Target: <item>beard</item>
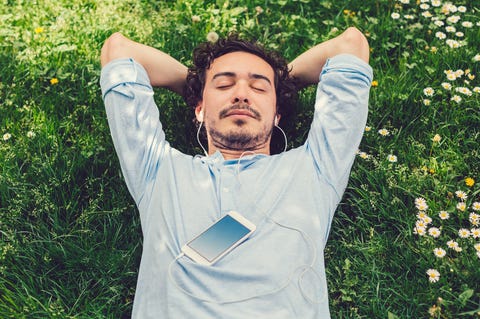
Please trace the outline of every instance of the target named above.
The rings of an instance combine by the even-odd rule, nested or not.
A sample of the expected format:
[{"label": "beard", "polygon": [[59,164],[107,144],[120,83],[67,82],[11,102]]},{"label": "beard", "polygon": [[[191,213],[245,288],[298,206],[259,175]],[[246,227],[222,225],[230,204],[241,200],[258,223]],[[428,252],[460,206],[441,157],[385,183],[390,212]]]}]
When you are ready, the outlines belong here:
[{"label": "beard", "polygon": [[228,132],[222,132],[211,126],[208,130],[213,145],[218,148],[239,151],[253,151],[261,147],[268,142],[272,134],[273,126],[269,128],[265,127],[259,132],[248,132],[241,127],[247,123],[242,120],[237,120],[235,123],[235,127]]},{"label": "beard", "polygon": [[[263,126],[260,131],[249,131],[247,121],[242,119],[238,119],[233,122],[232,127],[225,131],[221,131],[216,128],[215,120],[210,121],[207,131],[211,138],[213,145],[217,148],[238,151],[253,151],[264,146],[270,139],[273,129],[273,125],[269,127]],[[241,109],[249,111],[254,120],[261,122],[262,118],[261,114],[256,110],[245,103],[237,103],[225,108],[219,112],[219,119],[224,119],[229,116],[230,112]]]}]

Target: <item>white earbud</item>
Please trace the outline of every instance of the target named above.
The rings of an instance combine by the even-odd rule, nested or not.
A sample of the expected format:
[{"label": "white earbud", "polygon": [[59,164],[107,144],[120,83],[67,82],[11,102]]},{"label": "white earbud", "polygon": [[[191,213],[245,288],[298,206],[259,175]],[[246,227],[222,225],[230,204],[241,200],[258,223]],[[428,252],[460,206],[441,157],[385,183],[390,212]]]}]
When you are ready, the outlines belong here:
[{"label": "white earbud", "polygon": [[276,116],[275,117],[274,125],[277,126],[279,122],[279,116],[278,115]]},{"label": "white earbud", "polygon": [[203,109],[199,112],[198,116],[198,120],[199,122],[203,122],[204,120],[204,113]]}]

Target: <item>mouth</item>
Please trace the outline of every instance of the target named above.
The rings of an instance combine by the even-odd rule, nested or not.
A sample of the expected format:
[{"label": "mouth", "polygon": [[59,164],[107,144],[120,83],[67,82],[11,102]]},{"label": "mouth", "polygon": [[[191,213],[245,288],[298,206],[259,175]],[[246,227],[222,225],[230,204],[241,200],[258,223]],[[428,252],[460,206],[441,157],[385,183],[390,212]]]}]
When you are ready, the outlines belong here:
[{"label": "mouth", "polygon": [[225,117],[248,117],[256,119],[255,118],[257,117],[251,112],[246,110],[236,109],[238,110],[233,110],[229,112],[226,113]]},{"label": "mouth", "polygon": [[230,107],[221,111],[219,115],[220,118],[232,117],[245,118],[247,117],[259,120],[261,117],[260,113],[251,107],[247,105],[234,105]]}]

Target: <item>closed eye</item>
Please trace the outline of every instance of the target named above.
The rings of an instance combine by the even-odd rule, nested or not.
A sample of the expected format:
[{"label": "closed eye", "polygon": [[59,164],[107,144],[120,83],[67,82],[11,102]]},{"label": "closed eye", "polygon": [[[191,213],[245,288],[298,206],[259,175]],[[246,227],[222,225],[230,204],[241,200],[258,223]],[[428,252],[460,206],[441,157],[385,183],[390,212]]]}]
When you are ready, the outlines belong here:
[{"label": "closed eye", "polygon": [[258,87],[252,86],[253,89],[260,92],[265,92],[266,90],[260,87]]},{"label": "closed eye", "polygon": [[266,92],[271,88],[270,83],[267,78],[267,80],[262,76],[256,75],[251,77],[254,79],[250,82],[250,86],[256,91],[261,92]]},{"label": "closed eye", "polygon": [[231,87],[233,85],[220,85],[215,87],[218,89],[227,89]]}]

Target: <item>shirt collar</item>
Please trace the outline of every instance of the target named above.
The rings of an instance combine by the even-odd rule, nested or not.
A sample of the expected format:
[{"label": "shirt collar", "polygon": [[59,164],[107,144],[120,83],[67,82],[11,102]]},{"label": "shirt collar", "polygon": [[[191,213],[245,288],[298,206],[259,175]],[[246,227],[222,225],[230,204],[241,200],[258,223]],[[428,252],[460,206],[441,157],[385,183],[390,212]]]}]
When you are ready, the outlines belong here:
[{"label": "shirt collar", "polygon": [[207,156],[201,156],[201,159],[208,164],[216,166],[225,166],[236,165],[240,164],[242,169],[243,168],[265,157],[267,157],[270,155],[262,154],[253,154],[246,152],[240,159],[235,159],[225,160],[221,152],[217,150],[214,154]]}]

